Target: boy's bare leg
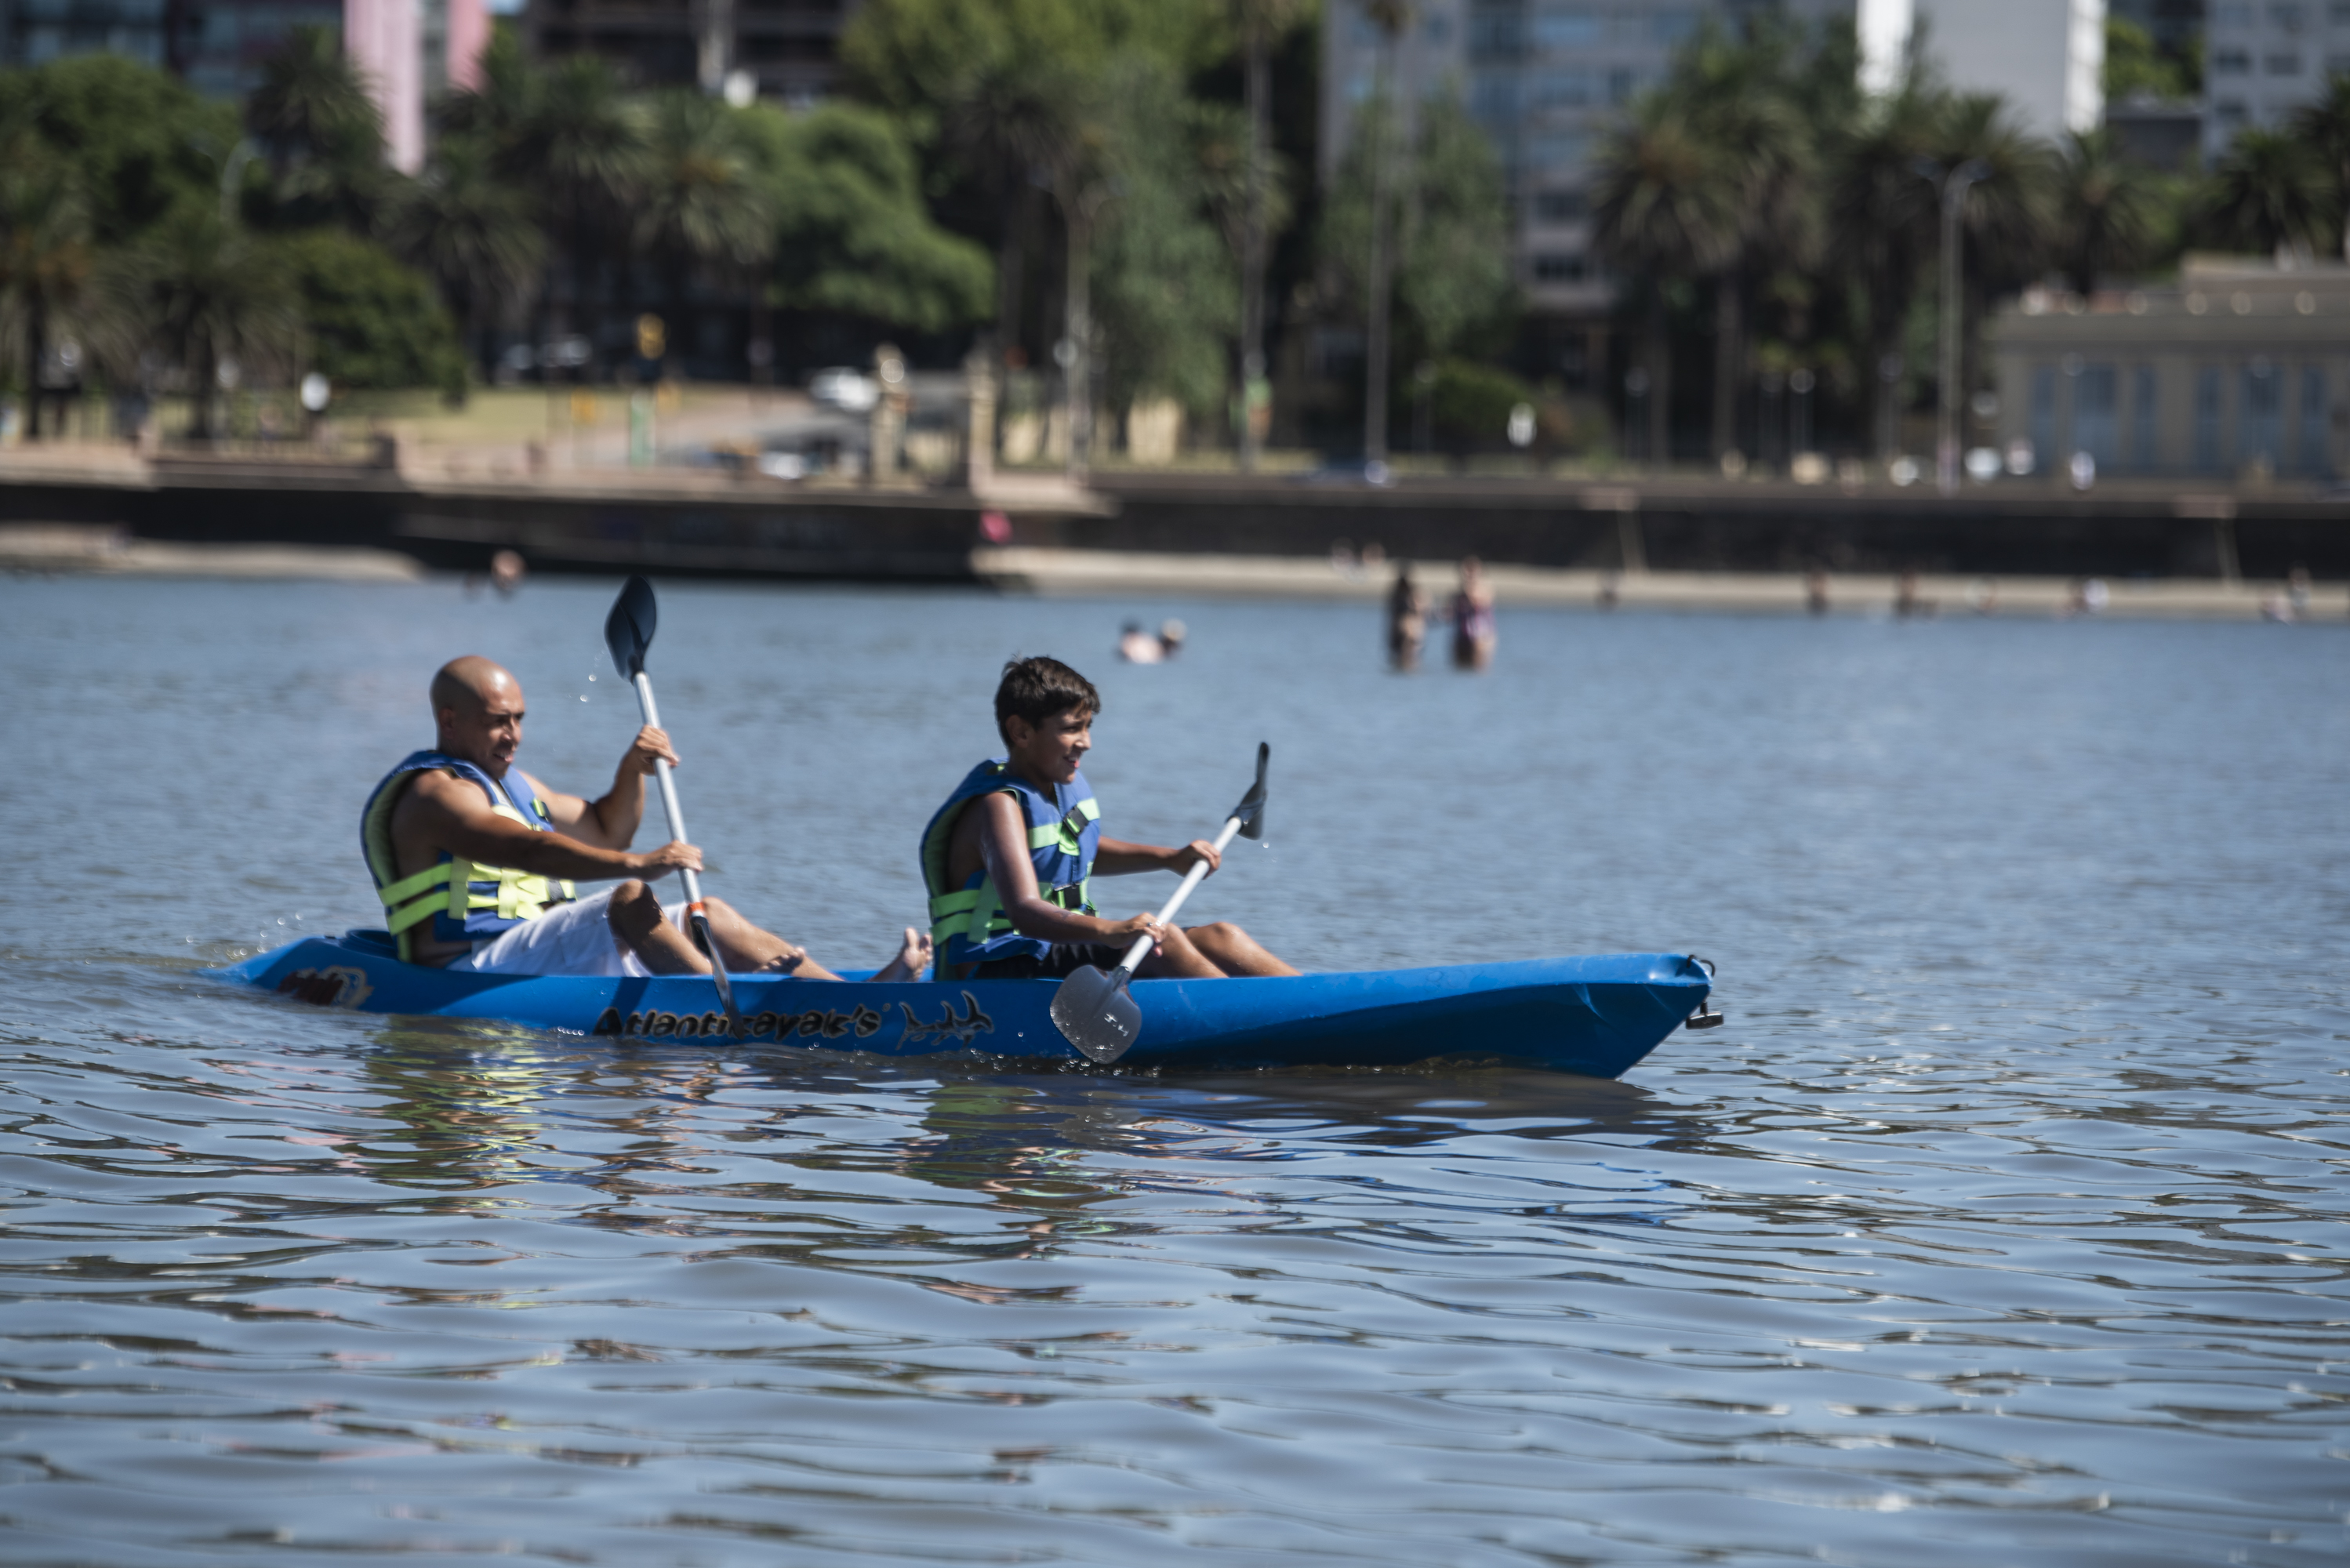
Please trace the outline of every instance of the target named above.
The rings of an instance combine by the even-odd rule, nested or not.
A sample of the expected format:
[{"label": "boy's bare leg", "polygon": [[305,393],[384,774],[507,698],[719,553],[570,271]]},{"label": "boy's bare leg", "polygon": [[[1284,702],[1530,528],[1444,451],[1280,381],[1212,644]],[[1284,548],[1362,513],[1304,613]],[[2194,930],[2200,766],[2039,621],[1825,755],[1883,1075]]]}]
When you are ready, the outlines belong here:
[{"label": "boy's bare leg", "polygon": [[1238,926],[1225,921],[1191,929],[1185,933],[1192,946],[1222,974],[1230,976],[1266,977],[1297,975],[1300,971],[1271,954]]},{"label": "boy's bare leg", "polygon": [[[1155,952],[1146,957],[1137,972],[1140,977],[1188,979],[1225,978],[1230,972],[1206,953],[1194,939],[1202,933],[1221,929],[1216,927],[1195,928],[1189,930],[1170,927]],[[1295,972],[1292,971],[1275,971],[1271,972]]]},{"label": "boy's bare leg", "polygon": [[870,977],[875,981],[919,981],[931,963],[932,953],[932,940],[927,933],[918,933],[914,928],[904,928],[900,950],[891,961]]}]

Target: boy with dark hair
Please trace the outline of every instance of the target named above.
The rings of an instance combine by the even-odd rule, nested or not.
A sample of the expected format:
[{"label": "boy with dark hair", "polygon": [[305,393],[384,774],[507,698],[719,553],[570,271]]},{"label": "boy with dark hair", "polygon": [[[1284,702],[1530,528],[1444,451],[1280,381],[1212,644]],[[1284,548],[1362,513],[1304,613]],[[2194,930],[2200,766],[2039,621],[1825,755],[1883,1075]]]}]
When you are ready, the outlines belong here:
[{"label": "boy with dark hair", "polygon": [[1172,849],[1103,837],[1099,808],[1079,770],[1101,702],[1097,691],[1081,674],[1056,660],[1041,657],[1009,661],[995,696],[995,712],[1006,755],[977,764],[934,815],[922,836],[920,857],[930,898],[938,979],[1063,978],[1083,965],[1113,970],[1138,935],[1149,934],[1159,946],[1138,971],[1144,977],[1196,978],[1297,973],[1229,922],[1179,929],[1145,913],[1118,921],[1100,917],[1089,898],[1090,877],[1157,870],[1182,873],[1202,860],[1214,871],[1220,856],[1206,840]]}]

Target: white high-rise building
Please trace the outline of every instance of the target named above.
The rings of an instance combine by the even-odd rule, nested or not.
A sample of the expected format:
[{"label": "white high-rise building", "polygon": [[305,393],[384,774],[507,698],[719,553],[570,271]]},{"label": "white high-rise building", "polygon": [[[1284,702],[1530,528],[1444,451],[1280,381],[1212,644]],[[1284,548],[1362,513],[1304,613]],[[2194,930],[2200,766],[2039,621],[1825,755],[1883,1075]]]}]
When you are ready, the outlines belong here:
[{"label": "white high-rise building", "polygon": [[[1766,10],[1810,24],[1838,16],[1852,18],[1863,49],[1863,84],[1881,92],[1898,86],[1915,36],[1948,83],[1964,91],[1999,91],[2013,102],[2022,124],[2043,138],[2095,127],[2101,119],[2104,0],[1419,0],[1393,61],[1398,91],[1408,103],[1447,90],[1458,93],[1492,140],[1503,164],[1516,220],[1515,265],[1529,302],[1540,315],[1597,320],[1614,297],[1590,254],[1588,162],[1632,99],[1665,78],[1674,53],[1710,16],[1729,24]],[[1323,179],[1334,175],[1358,107],[1375,89],[1382,35],[1358,0],[1330,0],[1324,10]],[[2293,0],[2296,10],[2325,5],[2343,16],[2344,48],[2350,48],[2350,0]]]},{"label": "white high-rise building", "polygon": [[2294,110],[2321,95],[2329,74],[2350,74],[2350,0],[2214,0],[2207,16],[2204,133],[2206,156],[2217,156],[2238,130],[2249,127],[2272,129],[2287,121]]}]

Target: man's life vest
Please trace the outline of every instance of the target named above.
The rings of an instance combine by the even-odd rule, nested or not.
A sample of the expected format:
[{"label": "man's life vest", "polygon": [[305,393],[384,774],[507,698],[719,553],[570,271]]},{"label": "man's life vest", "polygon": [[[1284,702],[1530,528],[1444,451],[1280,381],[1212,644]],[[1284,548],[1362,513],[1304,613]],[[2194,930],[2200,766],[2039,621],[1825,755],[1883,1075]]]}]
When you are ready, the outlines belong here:
[{"label": "man's life vest", "polygon": [[938,975],[960,979],[964,966],[1022,955],[1043,956],[1051,945],[1046,940],[1020,934],[1004,910],[1000,895],[983,866],[960,888],[950,888],[947,870],[951,838],[963,806],[980,795],[1010,794],[1021,805],[1028,829],[1028,843],[1040,893],[1049,902],[1072,912],[1096,914],[1089,898],[1089,879],[1100,838],[1099,808],[1082,773],[1048,794],[1012,773],[1005,760],[990,760],[975,766],[931,820],[921,837],[920,860],[930,907]]},{"label": "man's life vest", "polygon": [[494,814],[538,831],[554,832],[544,801],[516,794],[512,783],[522,776],[510,770],[506,781],[494,780],[476,763],[427,749],[407,756],[374,788],[362,813],[363,850],[402,960],[411,962],[415,929],[430,919],[432,937],[448,942],[480,942],[519,925],[577,896],[573,883],[510,868],[474,864],[443,850],[435,865],[404,878],[398,872],[390,826],[393,810],[418,772],[447,771],[483,788]]}]

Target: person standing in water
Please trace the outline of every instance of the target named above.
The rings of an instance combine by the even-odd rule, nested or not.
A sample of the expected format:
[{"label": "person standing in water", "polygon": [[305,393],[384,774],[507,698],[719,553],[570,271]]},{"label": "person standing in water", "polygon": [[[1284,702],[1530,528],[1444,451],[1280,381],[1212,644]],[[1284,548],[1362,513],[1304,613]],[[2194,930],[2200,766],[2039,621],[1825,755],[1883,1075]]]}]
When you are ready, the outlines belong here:
[{"label": "person standing in water", "polygon": [[1492,594],[1483,579],[1481,561],[1474,556],[1463,557],[1460,567],[1461,586],[1451,600],[1450,615],[1453,628],[1452,646],[1453,665],[1458,669],[1482,671],[1490,667],[1497,640]]},{"label": "person standing in water", "polygon": [[1398,671],[1411,671],[1418,668],[1425,639],[1426,603],[1411,575],[1409,562],[1399,562],[1387,600],[1387,638],[1391,667]]}]

